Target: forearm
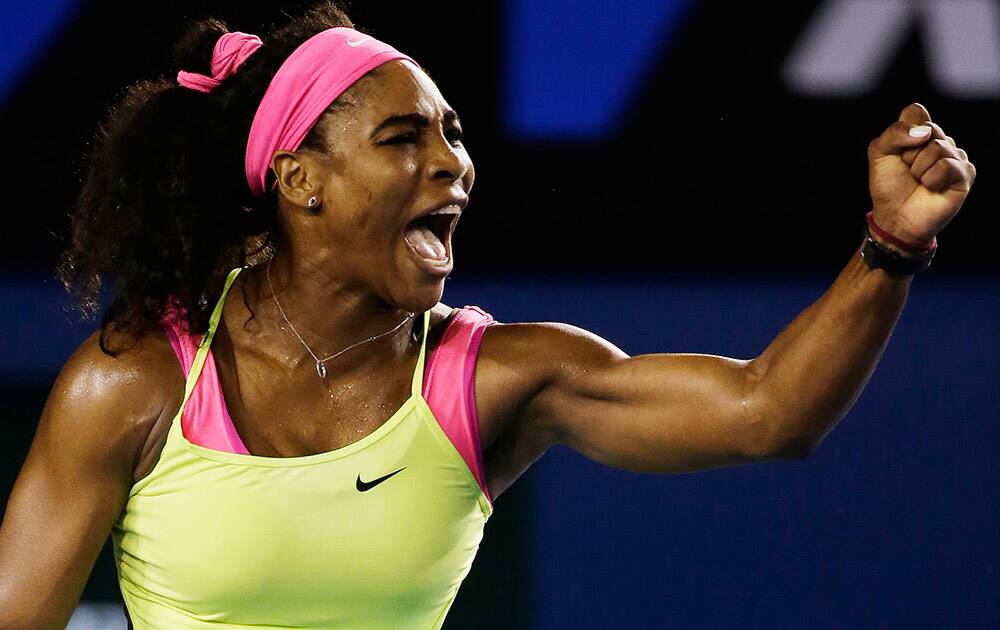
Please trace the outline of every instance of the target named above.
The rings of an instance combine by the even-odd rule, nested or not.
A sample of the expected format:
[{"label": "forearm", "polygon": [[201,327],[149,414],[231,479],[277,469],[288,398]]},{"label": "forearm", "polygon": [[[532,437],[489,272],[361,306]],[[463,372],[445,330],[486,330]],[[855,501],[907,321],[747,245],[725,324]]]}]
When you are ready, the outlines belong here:
[{"label": "forearm", "polygon": [[808,452],[846,415],[870,377],[882,353],[905,303],[912,276],[893,277],[880,269],[870,269],[856,252],[829,290],[790,324],[750,366],[754,381],[749,409],[769,430],[777,451]]}]

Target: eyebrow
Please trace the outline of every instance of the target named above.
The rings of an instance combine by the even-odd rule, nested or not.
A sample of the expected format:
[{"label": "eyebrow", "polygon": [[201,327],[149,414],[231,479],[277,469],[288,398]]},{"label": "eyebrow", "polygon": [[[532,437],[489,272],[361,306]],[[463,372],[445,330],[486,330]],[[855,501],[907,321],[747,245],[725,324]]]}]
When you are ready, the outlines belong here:
[{"label": "eyebrow", "polygon": [[[418,113],[410,113],[408,114],[399,114],[390,116],[384,120],[374,128],[369,137],[371,139],[375,137],[380,131],[389,126],[403,124],[411,124],[419,128],[426,128],[430,122],[426,116]],[[447,110],[443,116],[444,124],[455,123],[461,126],[461,123],[457,113],[453,110]]]}]

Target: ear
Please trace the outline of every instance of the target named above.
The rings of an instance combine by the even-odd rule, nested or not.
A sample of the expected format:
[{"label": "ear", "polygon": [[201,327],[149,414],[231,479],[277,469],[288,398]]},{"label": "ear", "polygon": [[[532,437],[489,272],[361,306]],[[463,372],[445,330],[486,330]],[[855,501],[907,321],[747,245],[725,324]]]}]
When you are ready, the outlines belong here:
[{"label": "ear", "polygon": [[309,197],[321,197],[321,188],[318,183],[322,181],[322,177],[316,162],[299,153],[288,151],[278,151],[273,155],[271,167],[276,176],[276,184],[282,196],[297,206],[307,208]]}]

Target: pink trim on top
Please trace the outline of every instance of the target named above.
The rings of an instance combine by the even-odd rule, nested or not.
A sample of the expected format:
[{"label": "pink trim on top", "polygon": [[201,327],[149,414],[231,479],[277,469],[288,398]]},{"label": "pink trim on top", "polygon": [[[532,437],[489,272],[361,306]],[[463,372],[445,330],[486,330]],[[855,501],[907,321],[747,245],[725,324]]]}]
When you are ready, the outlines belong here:
[{"label": "pink trim on top", "polygon": [[[227,410],[213,355],[209,349],[199,379],[186,404],[181,418],[182,432],[190,442],[210,449],[246,455],[250,454],[238,434]],[[189,374],[197,353],[201,338],[189,334],[175,310],[169,310],[162,322],[168,338],[182,366],[185,377]]]},{"label": "pink trim on top", "polygon": [[466,306],[457,313],[447,327],[427,363],[422,394],[442,429],[466,463],[491,505],[492,501],[487,485],[479,433],[475,396],[475,370],[479,347],[485,330],[495,320],[487,313],[476,306]]}]

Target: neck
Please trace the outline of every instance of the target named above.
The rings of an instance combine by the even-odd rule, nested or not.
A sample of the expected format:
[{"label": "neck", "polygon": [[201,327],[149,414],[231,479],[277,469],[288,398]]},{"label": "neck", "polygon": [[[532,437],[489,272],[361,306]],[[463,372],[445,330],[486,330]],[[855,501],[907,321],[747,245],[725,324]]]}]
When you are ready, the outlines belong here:
[{"label": "neck", "polygon": [[[354,345],[360,345],[324,362],[325,367],[342,371],[382,363],[400,358],[412,349],[414,335],[422,324],[420,316],[389,305],[367,291],[357,289],[324,273],[319,266],[290,254],[277,253],[269,263],[263,263],[243,272],[237,280],[242,279],[257,325],[250,325],[245,332],[241,325],[250,315],[241,299],[227,301],[227,310],[235,307],[233,322],[237,322],[245,341],[258,349],[273,348],[275,356],[291,367],[315,370],[315,357],[326,359]],[[376,340],[365,341],[380,334]]]}]

